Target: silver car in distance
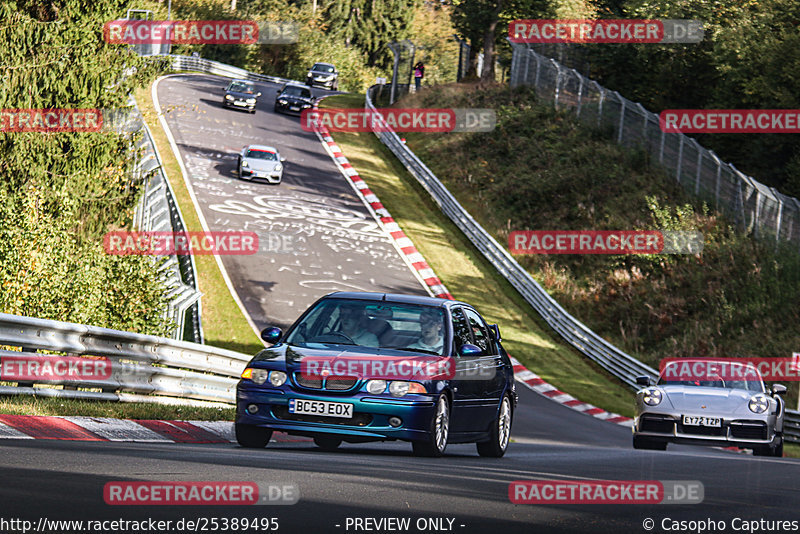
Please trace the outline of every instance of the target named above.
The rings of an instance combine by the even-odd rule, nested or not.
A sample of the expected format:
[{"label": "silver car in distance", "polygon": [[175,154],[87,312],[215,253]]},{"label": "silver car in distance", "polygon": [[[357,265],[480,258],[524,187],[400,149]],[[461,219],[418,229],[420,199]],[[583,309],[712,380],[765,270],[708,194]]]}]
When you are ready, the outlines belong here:
[{"label": "silver car in distance", "polygon": [[285,158],[281,157],[277,149],[271,146],[257,145],[251,145],[244,148],[238,156],[237,171],[238,177],[241,179],[253,180],[258,178],[267,180],[270,183],[277,184],[281,182],[284,169],[284,164]]},{"label": "silver car in distance", "polygon": [[[682,358],[671,361],[664,367],[656,384],[652,386],[649,376],[637,376],[637,384],[645,387],[637,392],[633,433],[633,447],[637,449],[665,450],[668,443],[676,443],[747,448],[752,449],[754,455],[783,456],[783,432],[785,403],[781,396],[787,391],[785,386],[776,383],[768,392],[758,369],[750,362],[732,364],[730,360],[722,361]],[[692,362],[702,362],[702,368],[713,370],[701,376],[689,376],[678,371],[679,367],[683,369],[691,368]],[[716,373],[715,369],[726,369],[724,373]]]}]

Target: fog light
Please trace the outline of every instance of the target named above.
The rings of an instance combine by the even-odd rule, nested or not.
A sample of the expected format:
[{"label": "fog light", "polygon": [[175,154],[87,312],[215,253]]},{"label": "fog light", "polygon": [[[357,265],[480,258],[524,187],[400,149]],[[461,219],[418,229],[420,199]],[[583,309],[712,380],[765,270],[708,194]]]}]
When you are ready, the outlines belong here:
[{"label": "fog light", "polygon": [[398,417],[394,416],[393,416],[389,418],[389,424],[393,427],[398,427],[402,425],[402,419]]},{"label": "fog light", "polygon": [[259,409],[257,405],[253,404],[249,404],[246,408],[247,413],[252,415],[257,413]]}]

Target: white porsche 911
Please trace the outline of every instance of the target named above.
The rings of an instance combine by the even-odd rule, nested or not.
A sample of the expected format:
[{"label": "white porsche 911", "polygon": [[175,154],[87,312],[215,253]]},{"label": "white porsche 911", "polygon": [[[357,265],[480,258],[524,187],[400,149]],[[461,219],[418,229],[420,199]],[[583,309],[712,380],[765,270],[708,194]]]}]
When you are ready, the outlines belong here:
[{"label": "white porsche 911", "polygon": [[284,169],[285,158],[281,157],[277,149],[271,146],[257,145],[251,145],[244,148],[238,156],[237,170],[238,178],[250,180],[259,179],[264,179],[273,184],[277,184],[281,182]]}]

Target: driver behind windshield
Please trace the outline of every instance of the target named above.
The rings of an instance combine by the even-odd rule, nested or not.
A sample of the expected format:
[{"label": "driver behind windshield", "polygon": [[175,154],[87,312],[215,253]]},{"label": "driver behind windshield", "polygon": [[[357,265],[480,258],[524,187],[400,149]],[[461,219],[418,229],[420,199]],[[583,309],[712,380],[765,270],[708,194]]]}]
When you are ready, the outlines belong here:
[{"label": "driver behind windshield", "polygon": [[421,312],[419,319],[421,335],[419,339],[407,348],[420,349],[438,354],[442,354],[443,348],[443,334],[442,336],[443,324],[441,314],[434,310],[425,310]]},{"label": "driver behind windshield", "polygon": [[345,304],[340,307],[340,326],[338,332],[346,336],[358,345],[375,348],[379,348],[379,341],[376,335],[369,331],[366,327],[366,323],[367,319],[364,307],[360,305],[349,304]]}]

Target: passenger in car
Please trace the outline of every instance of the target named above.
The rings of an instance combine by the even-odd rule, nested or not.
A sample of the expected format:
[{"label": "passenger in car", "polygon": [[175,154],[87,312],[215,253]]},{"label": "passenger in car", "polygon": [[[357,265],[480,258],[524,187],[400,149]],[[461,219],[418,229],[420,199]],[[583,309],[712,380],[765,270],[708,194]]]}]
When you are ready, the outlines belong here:
[{"label": "passenger in car", "polygon": [[407,348],[421,349],[439,354],[443,353],[443,334],[442,336],[443,324],[441,314],[433,310],[424,310],[420,315],[419,321],[420,323],[421,337],[414,343]]}]

